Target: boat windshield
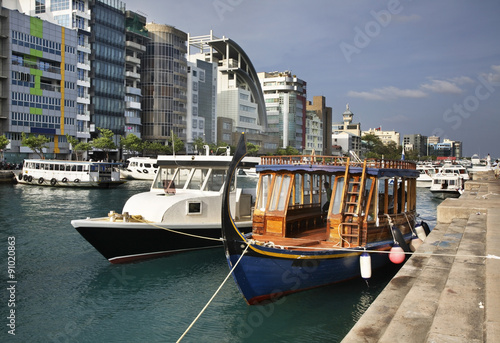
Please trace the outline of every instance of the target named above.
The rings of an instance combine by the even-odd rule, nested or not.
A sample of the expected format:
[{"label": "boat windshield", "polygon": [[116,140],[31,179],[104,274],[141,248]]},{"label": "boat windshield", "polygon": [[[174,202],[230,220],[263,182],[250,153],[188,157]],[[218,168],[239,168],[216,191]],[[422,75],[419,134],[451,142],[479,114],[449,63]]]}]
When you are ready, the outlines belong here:
[{"label": "boat windshield", "polygon": [[167,168],[161,167],[151,188],[164,190],[168,193],[174,193],[173,189],[185,189],[211,191],[221,191],[226,175],[226,169],[196,168]]}]

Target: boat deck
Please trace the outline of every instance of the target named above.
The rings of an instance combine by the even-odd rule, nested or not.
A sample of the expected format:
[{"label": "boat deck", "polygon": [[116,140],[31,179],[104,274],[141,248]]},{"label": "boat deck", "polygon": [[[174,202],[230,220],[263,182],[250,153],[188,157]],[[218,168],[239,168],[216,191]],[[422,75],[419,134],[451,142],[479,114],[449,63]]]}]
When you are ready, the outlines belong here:
[{"label": "boat deck", "polygon": [[252,238],[260,242],[271,242],[277,245],[286,247],[289,246],[293,246],[295,251],[301,248],[307,250],[308,247],[319,248],[336,248],[336,242],[331,242],[327,241],[329,235],[327,231],[326,225],[319,228],[307,231],[294,235],[294,237],[282,237],[274,235],[264,234],[252,234]]}]

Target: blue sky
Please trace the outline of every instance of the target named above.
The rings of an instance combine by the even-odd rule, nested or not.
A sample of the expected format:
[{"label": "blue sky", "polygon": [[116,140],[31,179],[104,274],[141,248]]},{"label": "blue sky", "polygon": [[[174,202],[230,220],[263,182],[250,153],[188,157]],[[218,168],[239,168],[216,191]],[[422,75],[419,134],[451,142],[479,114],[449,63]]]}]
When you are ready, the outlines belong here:
[{"label": "blue sky", "polygon": [[489,153],[495,158],[500,157],[500,1],[496,0],[420,0],[348,1],[326,0],[203,0],[158,2],[150,0],[126,0],[127,9],[136,10],[147,16],[149,22],[171,25],[194,36],[209,34],[211,29],[216,37],[226,36],[234,40],[246,51],[258,72],[288,70],[307,82],[308,101],[315,95],[326,96],[327,106],[333,107],[333,121],[339,122],[348,102],[355,121],[361,122],[362,130],[379,127],[385,130],[395,130],[402,134],[434,135],[463,142],[465,157],[477,153],[483,156]]}]

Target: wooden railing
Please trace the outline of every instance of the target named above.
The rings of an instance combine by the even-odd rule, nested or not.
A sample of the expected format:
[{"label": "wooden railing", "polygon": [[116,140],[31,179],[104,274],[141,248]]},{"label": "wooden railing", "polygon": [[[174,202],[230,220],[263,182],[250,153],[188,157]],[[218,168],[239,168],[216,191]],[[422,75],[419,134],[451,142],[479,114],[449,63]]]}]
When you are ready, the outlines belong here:
[{"label": "wooden railing", "polygon": [[[309,165],[345,166],[348,162],[348,158],[346,157],[311,155],[293,155],[291,156],[261,156],[261,165],[296,165],[300,164]],[[412,162],[397,160],[386,160],[369,158],[371,159],[366,159],[368,169],[369,168],[386,169],[416,169],[416,164]],[[362,163],[350,161],[349,164],[352,167],[362,167]]]}]

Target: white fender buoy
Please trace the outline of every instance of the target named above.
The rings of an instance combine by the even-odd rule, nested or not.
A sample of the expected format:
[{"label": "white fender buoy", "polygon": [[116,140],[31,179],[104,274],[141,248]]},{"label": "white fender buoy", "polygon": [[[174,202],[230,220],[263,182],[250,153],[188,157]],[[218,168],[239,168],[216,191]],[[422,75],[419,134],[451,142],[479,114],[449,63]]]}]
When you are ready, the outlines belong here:
[{"label": "white fender buoy", "polygon": [[363,279],[367,279],[371,278],[372,271],[371,268],[371,257],[366,251],[361,254],[360,259],[360,264],[361,276]]},{"label": "white fender buoy", "polygon": [[394,263],[395,264],[401,264],[405,259],[405,254],[403,248],[401,248],[399,244],[395,242],[393,246],[390,251],[389,256],[390,261]]},{"label": "white fender buoy", "polygon": [[422,225],[418,225],[414,227],[417,235],[420,240],[424,241],[427,235],[426,234],[424,229]]},{"label": "white fender buoy", "polygon": [[412,235],[412,238],[410,242],[410,248],[413,253],[423,242],[418,236]]}]

